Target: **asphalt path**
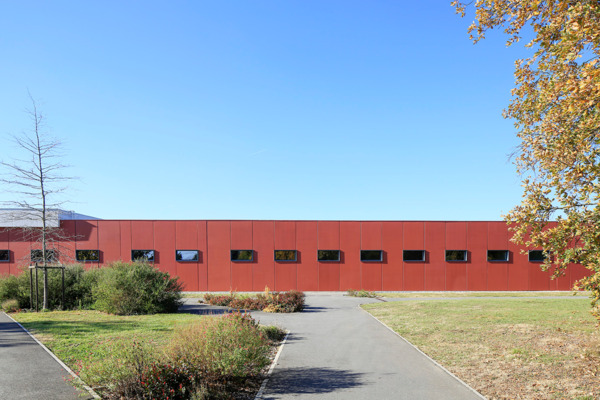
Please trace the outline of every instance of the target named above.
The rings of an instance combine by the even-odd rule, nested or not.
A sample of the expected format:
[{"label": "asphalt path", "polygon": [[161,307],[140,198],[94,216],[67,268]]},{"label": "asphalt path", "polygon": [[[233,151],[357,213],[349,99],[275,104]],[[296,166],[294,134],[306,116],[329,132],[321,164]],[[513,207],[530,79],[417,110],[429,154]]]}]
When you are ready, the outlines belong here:
[{"label": "asphalt path", "polygon": [[[307,296],[307,306],[304,312],[289,314],[252,313],[262,324],[279,326],[290,331],[281,355],[263,393],[262,399],[326,399],[408,399],[412,400],[427,399],[466,400],[484,398],[443,369],[407,342],[362,310],[358,305],[379,301],[374,299],[356,298],[336,294],[312,294]],[[184,311],[207,314],[226,312],[224,308],[193,304],[194,300],[188,299]]]},{"label": "asphalt path", "polygon": [[0,312],[0,399],[21,400],[41,399],[48,400],[80,400],[87,397],[80,397],[78,391],[65,380],[72,376],[49,354],[38,344],[17,324],[10,319],[4,312]]}]

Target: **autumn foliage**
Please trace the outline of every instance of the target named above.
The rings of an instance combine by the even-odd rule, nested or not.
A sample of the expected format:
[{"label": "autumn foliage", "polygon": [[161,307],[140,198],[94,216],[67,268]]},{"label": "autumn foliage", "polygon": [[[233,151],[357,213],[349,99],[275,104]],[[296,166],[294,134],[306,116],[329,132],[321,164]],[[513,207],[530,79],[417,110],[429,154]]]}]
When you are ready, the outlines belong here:
[{"label": "autumn foliage", "polygon": [[485,38],[485,32],[501,26],[508,37],[507,45],[512,45],[527,37],[525,46],[531,49],[531,57],[515,61],[515,87],[512,91],[513,98],[505,113],[505,117],[512,119],[521,142],[515,154],[515,163],[522,180],[524,190],[522,202],[505,217],[514,233],[513,240],[530,248],[543,248],[548,256],[542,268],[551,268],[558,277],[570,263],[580,263],[590,270],[591,275],[581,280],[575,287],[592,291],[592,312],[600,321],[600,62],[600,2],[596,0],[567,1],[513,0],[478,0],[471,7],[454,1],[457,12],[462,15],[474,6],[475,19],[468,31],[475,42]]}]

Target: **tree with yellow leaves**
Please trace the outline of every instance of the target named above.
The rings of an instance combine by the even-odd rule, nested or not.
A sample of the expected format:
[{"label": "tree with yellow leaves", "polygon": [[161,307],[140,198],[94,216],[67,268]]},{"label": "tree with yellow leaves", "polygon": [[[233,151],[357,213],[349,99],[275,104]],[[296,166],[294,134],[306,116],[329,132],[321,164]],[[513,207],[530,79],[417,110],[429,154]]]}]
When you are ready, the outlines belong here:
[{"label": "tree with yellow leaves", "polygon": [[508,36],[507,46],[517,43],[523,36],[532,35],[525,46],[531,49],[532,56],[515,62],[515,87],[512,91],[513,99],[503,115],[513,120],[521,142],[515,154],[515,163],[522,180],[524,191],[522,202],[505,217],[513,232],[512,240],[532,248],[543,248],[547,256],[542,268],[552,268],[554,276],[559,276],[570,263],[582,263],[592,274],[576,283],[576,287],[592,291],[592,313],[600,321],[600,40],[600,0],[477,0],[474,5],[465,5],[455,0],[452,4],[463,17],[467,6],[475,8],[475,20],[469,28],[470,37],[475,43],[484,38],[486,31],[500,26]]}]

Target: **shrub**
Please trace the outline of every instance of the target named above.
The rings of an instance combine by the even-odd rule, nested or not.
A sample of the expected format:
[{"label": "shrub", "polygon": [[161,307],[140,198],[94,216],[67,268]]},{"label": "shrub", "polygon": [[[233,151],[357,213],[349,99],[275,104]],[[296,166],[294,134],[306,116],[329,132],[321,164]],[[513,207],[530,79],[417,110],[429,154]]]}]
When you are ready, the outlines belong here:
[{"label": "shrub", "polygon": [[177,361],[189,366],[195,372],[207,378],[211,378],[219,381],[244,378],[259,375],[262,369],[269,364],[269,346],[267,340],[261,332],[256,321],[246,314],[234,313],[218,317],[204,317],[196,323],[182,328],[177,328],[172,342],[167,346],[166,353],[171,361]]},{"label": "shrub", "polygon": [[[227,399],[235,397],[233,393],[245,384],[249,378],[259,376],[263,368],[269,364],[269,343],[256,321],[246,314],[235,313],[217,317],[203,317],[193,324],[176,328],[170,341],[166,346],[163,354],[147,344],[136,342],[132,345],[118,348],[108,356],[108,365],[120,360],[119,373],[115,375],[107,368],[86,371],[82,378],[89,376],[92,380],[103,385],[102,397],[108,399],[218,399]],[[98,373],[103,377],[99,380]]]},{"label": "shrub", "polygon": [[1,307],[0,309],[4,310],[6,312],[15,312],[19,310],[19,304],[17,300],[15,299],[10,299],[2,302]]},{"label": "shrub", "polygon": [[206,293],[203,297],[205,302],[212,305],[221,306],[229,306],[232,301],[236,299],[236,296],[232,293],[231,293],[227,295],[221,295]]},{"label": "shrub", "polygon": [[357,297],[363,297],[374,298],[378,296],[375,292],[369,291],[362,289],[357,291],[357,290],[350,289],[346,292],[348,296]]},{"label": "shrub", "polygon": [[[65,292],[63,309],[85,308],[89,308],[93,302],[92,295],[92,287],[95,283],[98,269],[85,271],[82,265],[75,264],[65,266]],[[0,278],[0,301],[8,299],[14,299],[18,301],[20,308],[33,308],[30,299],[30,277],[28,269],[23,269],[19,275],[11,275]],[[62,274],[61,269],[48,269],[48,309],[55,309],[60,308],[62,300]],[[43,270],[38,270],[39,303],[41,307],[43,285]],[[35,291],[35,281],[33,283]],[[35,273],[33,276],[35,280]]]},{"label": "shrub", "polygon": [[178,278],[171,278],[168,273],[163,272],[146,262],[136,262],[132,263],[116,262],[103,268],[97,277],[97,281],[92,290],[95,301],[94,306],[97,310],[119,315],[167,313],[176,312],[181,304],[181,283],[178,282]]},{"label": "shrub", "polygon": [[285,337],[287,333],[285,330],[279,327],[272,325],[268,325],[270,326],[260,326],[260,329],[265,337],[267,339],[274,343],[282,341]]},{"label": "shrub", "polygon": [[211,305],[226,306],[240,310],[261,310],[267,312],[283,312],[288,313],[302,311],[305,304],[305,296],[303,292],[293,290],[286,292],[273,292],[266,288],[265,292],[252,296],[242,297],[233,293],[226,295],[214,295],[208,293],[204,295],[204,301]]}]

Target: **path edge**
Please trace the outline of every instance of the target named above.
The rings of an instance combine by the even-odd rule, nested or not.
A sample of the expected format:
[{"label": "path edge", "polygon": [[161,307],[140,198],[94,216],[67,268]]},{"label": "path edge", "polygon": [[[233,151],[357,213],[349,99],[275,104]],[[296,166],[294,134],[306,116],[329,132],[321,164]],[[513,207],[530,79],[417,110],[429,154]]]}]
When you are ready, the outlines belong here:
[{"label": "path edge", "polygon": [[397,336],[425,357],[435,365],[445,372],[457,381],[463,385],[476,395],[482,399],[487,400],[487,398],[473,388],[455,375],[425,353],[391,328],[359,305],[358,308],[374,319],[387,329]]},{"label": "path edge", "polygon": [[91,387],[84,383],[82,379],[78,376],[65,364],[50,350],[42,343],[30,332],[26,328],[13,318],[7,313],[4,313],[7,317],[15,323],[24,331],[40,346],[64,369],[91,395],[95,399],[102,399]]},{"label": "path edge", "polygon": [[268,382],[270,378],[277,363],[284,346],[291,331],[288,330],[282,342],[279,346],[275,358],[274,358],[263,382],[259,390],[254,399],[255,400],[259,400],[263,399],[264,390],[265,390]]}]

